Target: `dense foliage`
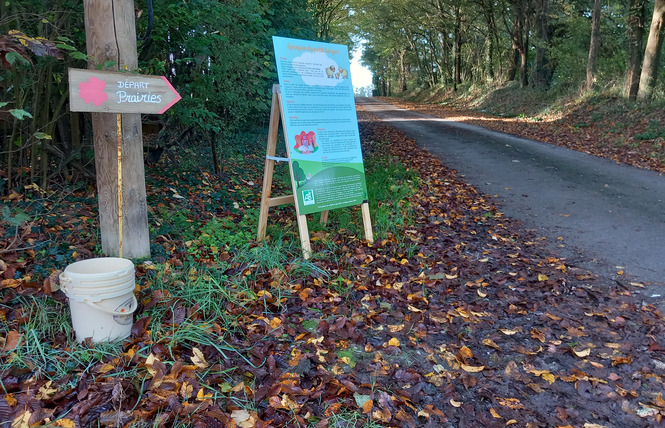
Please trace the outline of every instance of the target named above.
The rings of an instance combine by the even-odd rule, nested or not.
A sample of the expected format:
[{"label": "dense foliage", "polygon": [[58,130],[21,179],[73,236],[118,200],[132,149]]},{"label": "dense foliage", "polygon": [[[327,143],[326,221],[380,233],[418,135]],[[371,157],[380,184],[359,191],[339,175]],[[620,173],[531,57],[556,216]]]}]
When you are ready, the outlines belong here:
[{"label": "dense foliage", "polygon": [[[415,87],[457,86],[461,84],[502,84],[515,80],[523,87],[546,89],[577,88],[585,81],[590,54],[594,1],[546,0],[429,0],[415,3],[403,0],[389,0],[381,1],[357,0],[349,3],[353,12],[350,16],[366,43],[363,61],[374,71],[376,91],[381,95],[395,94]],[[598,3],[600,30],[595,34],[598,50],[591,78],[598,88],[612,83],[620,88],[634,61],[648,60],[645,54],[650,12],[654,10],[654,22],[662,19],[662,12],[652,2],[624,1]],[[641,98],[648,99],[656,92],[662,92],[662,83],[658,83]],[[631,54],[633,45],[639,56]],[[636,87],[631,99],[638,95]]]},{"label": "dense foliage", "polygon": [[[209,141],[213,149],[222,145],[247,124],[265,121],[271,96],[271,87],[276,78],[271,41],[272,34],[306,39],[317,37],[313,15],[306,0],[280,1],[262,0],[238,1],[195,0],[186,2],[173,0],[155,2],[152,17],[145,1],[136,1],[139,65],[139,73],[167,75],[184,99],[166,114],[159,117],[144,117],[145,121],[157,122],[160,133],[156,145],[182,144],[188,135],[194,141]],[[55,179],[76,181],[83,176],[92,177],[92,136],[88,115],[68,112],[68,91],[66,73],[67,67],[86,68],[84,15],[82,1],[53,0],[4,1],[0,6],[0,54],[3,70],[0,82],[1,131],[4,137],[0,163],[3,174],[0,178],[0,193],[11,194],[11,189],[38,182],[43,189]],[[17,29],[33,47],[40,38],[54,43],[53,51],[25,48],[20,40],[8,35]]]}]

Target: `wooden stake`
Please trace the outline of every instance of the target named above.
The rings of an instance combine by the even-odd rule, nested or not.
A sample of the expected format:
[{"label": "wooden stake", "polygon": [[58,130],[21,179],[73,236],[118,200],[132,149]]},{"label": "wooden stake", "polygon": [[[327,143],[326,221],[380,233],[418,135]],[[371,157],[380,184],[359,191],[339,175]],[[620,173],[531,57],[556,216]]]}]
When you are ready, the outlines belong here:
[{"label": "wooden stake", "polygon": [[362,216],[364,228],[365,238],[367,241],[372,242],[374,241],[370,214],[368,202],[364,202],[361,206]]},{"label": "wooden stake", "polygon": [[[123,256],[130,259],[150,257],[150,247],[140,114],[123,114],[121,120],[121,132],[118,133],[118,119],[109,113],[92,113],[94,147],[102,250],[105,255],[110,256],[120,255],[121,240]],[[135,13],[133,0],[84,0],[87,53],[92,58],[88,65],[91,70],[107,63],[117,64],[110,68],[112,71],[137,69],[138,65],[136,45]],[[124,176],[119,178],[118,151],[116,134],[122,134],[122,157]],[[120,180],[124,189],[121,196],[115,193],[121,191],[118,184]],[[117,206],[119,200],[123,200],[121,206]],[[125,230],[128,234],[123,240]]]}]

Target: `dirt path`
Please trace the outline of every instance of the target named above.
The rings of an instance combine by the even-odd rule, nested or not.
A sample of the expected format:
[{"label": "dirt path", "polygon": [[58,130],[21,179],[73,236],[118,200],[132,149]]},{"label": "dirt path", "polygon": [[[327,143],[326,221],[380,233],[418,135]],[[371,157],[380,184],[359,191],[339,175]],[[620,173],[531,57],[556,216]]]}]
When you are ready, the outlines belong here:
[{"label": "dirt path", "polygon": [[659,304],[659,295],[665,294],[661,284],[665,279],[665,253],[662,242],[665,235],[665,216],[662,211],[665,194],[665,178],[651,171],[642,170],[560,147],[515,137],[478,127],[446,120],[403,109],[373,98],[367,98],[357,101],[367,110],[417,140],[420,146],[437,155],[445,165],[456,169],[473,185],[484,192],[493,195],[501,202],[501,208],[507,215],[522,220],[526,225],[544,232],[552,242],[559,242],[560,251],[571,265],[583,266],[605,276],[621,281],[629,276],[636,280],[651,283],[651,287],[645,288],[645,297]]}]

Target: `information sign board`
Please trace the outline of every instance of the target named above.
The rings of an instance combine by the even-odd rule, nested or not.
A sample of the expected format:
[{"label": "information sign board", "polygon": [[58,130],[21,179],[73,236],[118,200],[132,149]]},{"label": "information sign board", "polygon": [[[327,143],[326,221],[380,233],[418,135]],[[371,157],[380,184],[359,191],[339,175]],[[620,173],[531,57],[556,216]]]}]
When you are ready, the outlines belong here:
[{"label": "information sign board", "polygon": [[342,45],[273,36],[273,40],[282,100],[283,120],[294,181],[295,199],[300,214],[314,213],[349,206],[362,204],[368,200],[353,89],[351,81],[348,48]]}]

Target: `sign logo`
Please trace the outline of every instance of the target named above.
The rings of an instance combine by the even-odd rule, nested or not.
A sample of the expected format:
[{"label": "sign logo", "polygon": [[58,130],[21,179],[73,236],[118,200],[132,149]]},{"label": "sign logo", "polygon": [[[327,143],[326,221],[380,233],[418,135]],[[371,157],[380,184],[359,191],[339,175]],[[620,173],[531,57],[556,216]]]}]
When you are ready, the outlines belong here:
[{"label": "sign logo", "polygon": [[303,204],[306,205],[311,205],[315,204],[314,194],[313,190],[305,190],[302,192],[303,200]]}]

